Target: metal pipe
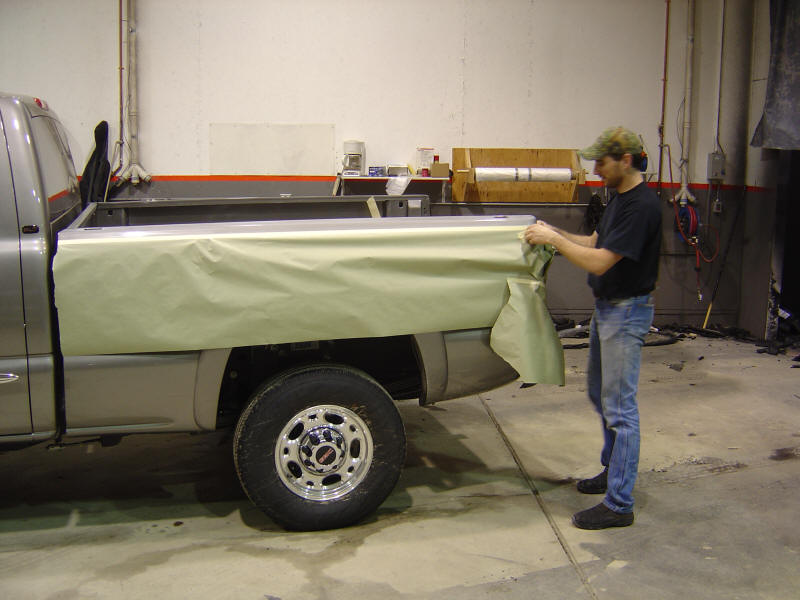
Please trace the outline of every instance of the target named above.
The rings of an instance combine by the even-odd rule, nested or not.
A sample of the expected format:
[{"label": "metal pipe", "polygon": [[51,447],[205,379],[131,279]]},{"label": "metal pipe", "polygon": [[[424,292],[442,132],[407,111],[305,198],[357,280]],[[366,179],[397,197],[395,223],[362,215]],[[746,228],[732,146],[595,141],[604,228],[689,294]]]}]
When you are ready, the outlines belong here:
[{"label": "metal pipe", "polygon": [[119,125],[118,138],[116,145],[119,152],[119,162],[115,172],[121,171],[123,167],[124,127],[124,85],[123,74],[124,70],[123,59],[123,9],[122,0],[118,1],[118,13],[119,17],[118,30],[119,77]]},{"label": "metal pipe", "polygon": [[720,39],[720,55],[718,79],[718,89],[717,106],[716,125],[715,150],[719,150],[724,154],[723,150],[720,143],[720,126],[721,104],[722,93],[723,71],[725,46],[724,41],[726,29],[725,23],[726,13],[726,4],[727,0],[723,0],[722,9]]},{"label": "metal pipe", "polygon": [[[122,0],[118,0],[118,60],[119,80],[118,84],[119,92],[119,121],[118,136],[115,142],[111,158],[109,162],[109,167],[113,169],[106,181],[103,197],[103,201],[107,200],[112,178],[122,172],[124,167],[124,78],[123,74],[125,69],[123,62],[123,25],[124,21]],[[113,168],[114,161],[118,161],[116,168]],[[121,179],[116,182],[117,186],[121,184]]]},{"label": "metal pipe", "polygon": [[695,29],[695,0],[688,0],[686,60],[684,90],[684,102],[683,131],[681,147],[681,187],[677,197],[679,201],[685,201],[694,202],[695,198],[688,189],[689,177],[690,144],[692,96],[693,70],[693,56]]},{"label": "metal pipe", "polygon": [[130,140],[130,163],[122,175],[122,179],[129,179],[133,185],[137,185],[142,178],[145,182],[150,181],[151,177],[138,163],[139,148],[138,143],[138,102],[136,56],[136,35],[135,0],[127,0],[128,36],[128,128]]},{"label": "metal pipe", "polygon": [[659,160],[657,190],[658,197],[661,198],[663,175],[664,134],[668,71],[669,36],[670,24],[670,0],[665,0],[666,7],[665,30],[664,57],[662,84],[661,118],[658,129],[659,141]]},{"label": "metal pipe", "polygon": [[[722,0],[722,8],[720,32],[720,53],[718,75],[718,89],[716,109],[716,124],[714,153],[718,152],[722,154],[724,159],[725,154],[720,143],[720,131],[721,107],[724,63],[725,42],[726,24],[725,26],[727,0]],[[712,205],[713,201],[714,212],[721,212],[722,208],[721,202],[719,199],[719,191],[721,186],[721,182],[717,182],[717,195],[716,199],[712,201],[712,197],[713,181],[708,190],[706,212],[706,223],[711,223]]]}]

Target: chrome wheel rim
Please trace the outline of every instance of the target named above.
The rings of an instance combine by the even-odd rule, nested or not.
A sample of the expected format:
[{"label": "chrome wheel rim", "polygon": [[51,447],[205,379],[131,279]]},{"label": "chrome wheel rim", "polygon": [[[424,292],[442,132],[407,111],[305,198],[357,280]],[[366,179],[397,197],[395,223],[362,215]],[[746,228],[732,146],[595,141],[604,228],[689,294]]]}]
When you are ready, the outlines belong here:
[{"label": "chrome wheel rim", "polygon": [[277,439],[275,450],[275,463],[280,480],[291,492],[305,499],[322,502],[342,497],[357,487],[366,475],[370,467],[373,449],[372,437],[366,424],[355,412],[337,405],[317,405],[299,412],[287,421]]}]

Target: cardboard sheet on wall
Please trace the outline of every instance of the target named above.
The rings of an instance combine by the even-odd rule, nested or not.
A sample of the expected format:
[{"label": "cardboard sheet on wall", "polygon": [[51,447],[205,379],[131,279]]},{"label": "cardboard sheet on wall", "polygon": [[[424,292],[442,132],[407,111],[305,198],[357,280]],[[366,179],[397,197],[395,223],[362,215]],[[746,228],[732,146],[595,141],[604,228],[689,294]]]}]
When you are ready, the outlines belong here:
[{"label": "cardboard sheet on wall", "polygon": [[549,247],[531,247],[519,238],[525,226],[487,218],[484,225],[468,217],[413,219],[359,219],[215,224],[204,230],[195,226],[159,226],[62,232],[53,268],[63,354],[72,355],[192,350],[344,338],[384,336],[488,327],[493,327],[492,346],[526,381],[564,384],[563,351],[545,303],[545,275],[553,254]]},{"label": "cardboard sheet on wall", "polygon": [[237,175],[322,175],[335,174],[335,127],[330,124],[224,123],[211,123],[209,131],[209,154],[210,170],[212,174]]}]

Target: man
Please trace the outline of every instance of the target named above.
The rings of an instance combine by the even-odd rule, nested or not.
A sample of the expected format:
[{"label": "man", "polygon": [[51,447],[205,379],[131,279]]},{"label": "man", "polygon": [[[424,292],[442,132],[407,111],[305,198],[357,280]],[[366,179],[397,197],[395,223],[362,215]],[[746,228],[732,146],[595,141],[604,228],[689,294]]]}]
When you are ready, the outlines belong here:
[{"label": "man", "polygon": [[589,272],[588,282],[595,296],[595,309],[591,320],[588,374],[588,395],[602,418],[604,438],[601,460],[604,470],[593,478],[579,481],[577,487],[580,492],[590,494],[606,493],[602,503],[573,515],[573,523],[581,529],[599,529],[632,525],[634,518],[633,488],[637,474],[639,451],[639,418],[636,398],[643,342],[652,322],[654,310],[650,295],[656,284],[661,237],[661,208],[655,193],[647,187],[640,170],[644,154],[639,138],[632,132],[620,126],[605,130],[593,145],[579,152],[584,159],[595,160],[594,173],[600,176],[606,186],[615,189],[594,234],[587,236],[572,234],[540,221],[527,228],[524,239],[530,244],[551,244],[572,263]]}]

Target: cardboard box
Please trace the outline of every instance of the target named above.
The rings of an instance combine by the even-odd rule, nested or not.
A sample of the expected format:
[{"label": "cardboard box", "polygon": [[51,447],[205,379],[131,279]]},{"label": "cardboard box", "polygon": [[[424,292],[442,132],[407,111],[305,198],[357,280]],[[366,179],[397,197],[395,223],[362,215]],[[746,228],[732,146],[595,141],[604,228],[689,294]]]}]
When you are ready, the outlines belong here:
[{"label": "cardboard box", "polygon": [[430,167],[430,176],[438,178],[450,178],[450,168],[449,163],[437,162],[439,163],[432,163]]}]

